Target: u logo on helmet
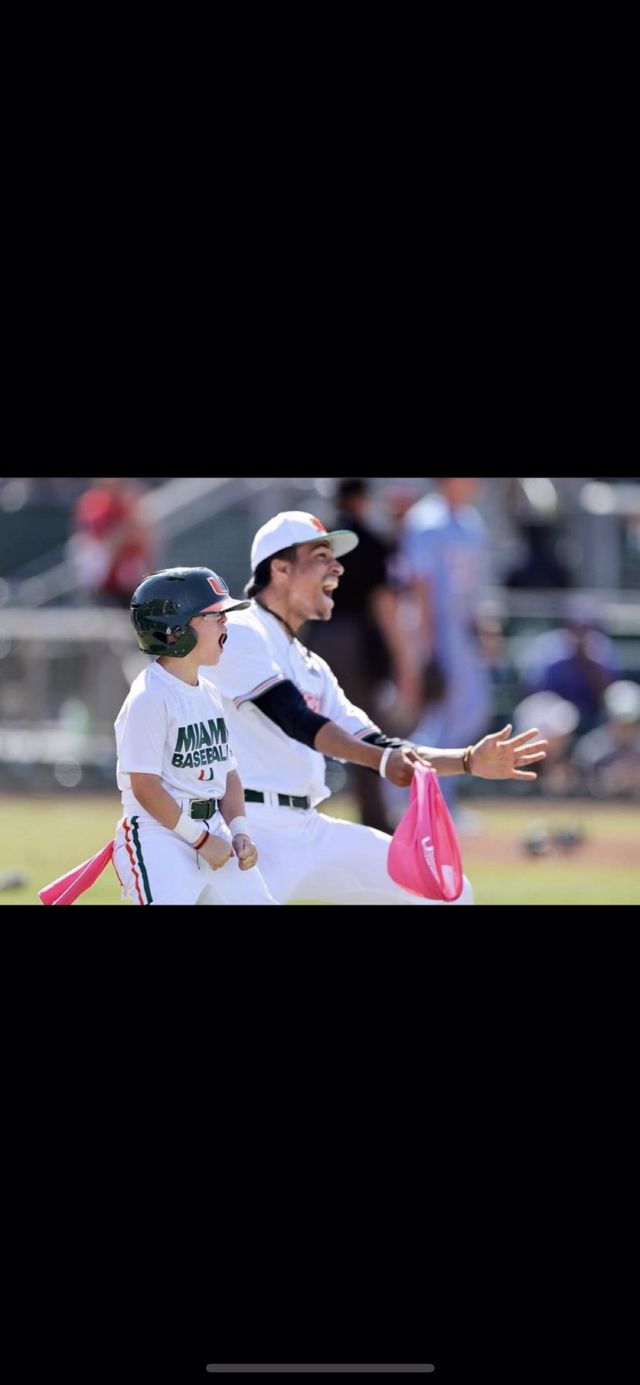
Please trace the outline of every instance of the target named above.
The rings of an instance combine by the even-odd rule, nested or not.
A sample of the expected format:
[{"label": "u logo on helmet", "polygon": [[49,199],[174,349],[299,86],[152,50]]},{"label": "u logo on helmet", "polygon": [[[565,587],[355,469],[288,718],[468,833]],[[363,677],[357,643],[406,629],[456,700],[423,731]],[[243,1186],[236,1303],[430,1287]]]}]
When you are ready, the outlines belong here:
[{"label": "u logo on helmet", "polygon": [[217,595],[222,597],[228,595],[229,590],[223,579],[214,574],[206,579]]}]

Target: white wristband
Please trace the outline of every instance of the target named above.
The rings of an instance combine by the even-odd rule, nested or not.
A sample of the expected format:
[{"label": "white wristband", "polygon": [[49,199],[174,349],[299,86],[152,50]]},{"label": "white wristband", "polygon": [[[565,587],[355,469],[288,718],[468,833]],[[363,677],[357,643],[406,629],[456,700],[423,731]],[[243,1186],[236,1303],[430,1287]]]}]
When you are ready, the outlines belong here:
[{"label": "white wristband", "polygon": [[189,844],[193,845],[201,838],[207,824],[201,820],[195,820],[190,818],[183,812],[182,812],[173,830],[178,835]]},{"label": "white wristband", "polygon": [[388,760],[395,747],[389,745],[384,751],[379,764],[378,771],[380,775],[383,779],[386,778],[386,768]]},{"label": "white wristband", "polygon": [[244,816],[236,816],[228,825],[232,838],[241,833],[249,837],[250,835],[248,819]]}]

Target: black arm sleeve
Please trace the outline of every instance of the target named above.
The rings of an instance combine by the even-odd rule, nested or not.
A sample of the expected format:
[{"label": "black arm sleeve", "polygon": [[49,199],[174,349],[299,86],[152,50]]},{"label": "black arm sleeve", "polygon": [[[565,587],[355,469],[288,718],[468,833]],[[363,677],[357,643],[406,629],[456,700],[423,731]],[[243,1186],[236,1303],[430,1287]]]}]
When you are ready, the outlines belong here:
[{"label": "black arm sleeve", "polygon": [[373,732],[361,738],[362,741],[370,743],[383,748],[392,747],[394,750],[410,743],[404,739],[396,737],[389,737],[379,732]]},{"label": "black arm sleeve", "polygon": [[318,731],[331,719],[312,712],[308,707],[300,691],[289,679],[277,684],[252,700],[261,711],[289,736],[313,748]]}]

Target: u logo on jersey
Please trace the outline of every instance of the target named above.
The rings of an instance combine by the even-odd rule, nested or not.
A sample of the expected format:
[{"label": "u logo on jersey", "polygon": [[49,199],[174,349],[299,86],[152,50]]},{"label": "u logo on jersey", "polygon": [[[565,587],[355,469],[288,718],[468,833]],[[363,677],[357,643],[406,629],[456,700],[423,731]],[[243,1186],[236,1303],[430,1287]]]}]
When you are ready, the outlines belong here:
[{"label": "u logo on jersey", "polygon": [[229,590],[223,579],[216,574],[212,576],[208,577],[207,580],[214,590],[215,594],[222,597],[228,595]]}]

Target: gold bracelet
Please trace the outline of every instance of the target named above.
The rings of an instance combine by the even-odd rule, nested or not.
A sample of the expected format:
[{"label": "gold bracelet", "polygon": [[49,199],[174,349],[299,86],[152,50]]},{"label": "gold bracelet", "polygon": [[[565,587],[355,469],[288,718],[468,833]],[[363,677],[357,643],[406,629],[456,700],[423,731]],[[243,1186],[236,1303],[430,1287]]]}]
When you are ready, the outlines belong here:
[{"label": "gold bracelet", "polygon": [[471,756],[475,746],[470,745],[467,749],[463,757],[462,766],[463,764],[463,770],[466,775],[472,776],[473,774],[471,763]]}]

